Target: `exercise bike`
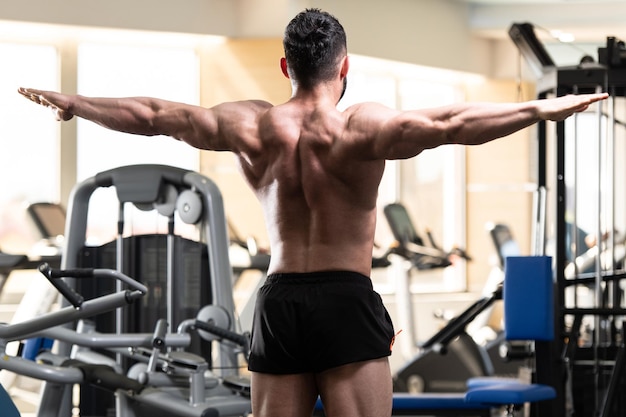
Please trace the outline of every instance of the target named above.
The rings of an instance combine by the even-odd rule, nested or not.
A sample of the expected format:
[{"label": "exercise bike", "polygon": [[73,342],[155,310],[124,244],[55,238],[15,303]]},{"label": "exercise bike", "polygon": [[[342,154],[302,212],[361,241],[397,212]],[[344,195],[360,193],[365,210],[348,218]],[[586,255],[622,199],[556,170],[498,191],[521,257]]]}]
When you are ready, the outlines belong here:
[{"label": "exercise bike", "polygon": [[[502,333],[487,346],[480,345],[467,331],[468,325],[482,315],[487,313],[495,302],[502,299],[502,286],[500,281],[491,291],[473,303],[427,340],[419,345],[419,353],[395,373],[393,384],[395,392],[430,393],[464,392],[467,388],[466,383],[471,378],[497,375],[504,376],[514,375],[518,365],[509,361],[514,355],[522,357],[526,354],[524,349],[512,348],[509,343],[506,361],[499,357],[500,344],[504,342]],[[471,259],[463,249],[454,248],[450,251],[445,251],[435,243],[432,235],[428,234],[429,245],[419,236],[405,207],[399,203],[393,203],[384,207],[384,213],[396,241],[395,245],[391,252],[410,261],[410,267],[420,270],[449,267],[453,256],[467,260]],[[506,233],[505,226],[489,230],[500,255],[505,250],[512,250],[512,236]],[[498,366],[497,373],[494,365],[495,359]],[[411,303],[408,299],[406,303],[410,308]]]}]

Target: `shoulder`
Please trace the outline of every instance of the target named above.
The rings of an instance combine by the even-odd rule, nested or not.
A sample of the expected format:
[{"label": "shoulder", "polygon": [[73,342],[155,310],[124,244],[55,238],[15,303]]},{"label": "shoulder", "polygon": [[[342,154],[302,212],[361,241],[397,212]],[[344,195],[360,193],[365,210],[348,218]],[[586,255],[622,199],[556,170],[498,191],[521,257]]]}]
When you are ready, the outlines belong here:
[{"label": "shoulder", "polygon": [[260,100],[245,100],[225,102],[209,107],[194,106],[194,112],[188,116],[193,127],[183,140],[199,148],[204,149],[222,151],[231,151],[237,153],[244,152],[254,146],[258,139],[258,127],[263,115],[273,108],[271,103]]},{"label": "shoulder", "polygon": [[389,122],[402,112],[381,104],[373,102],[365,102],[350,106],[343,111],[343,115],[345,122],[345,128],[344,137],[349,140],[347,142],[357,146],[370,146],[385,129]]},{"label": "shoulder", "polygon": [[392,118],[400,113],[399,111],[379,103],[371,102],[364,102],[350,106],[343,111],[344,118],[346,119],[347,127],[350,130],[358,131],[365,129],[369,132],[375,131]]},{"label": "shoulder", "polygon": [[258,117],[274,107],[271,103],[261,100],[245,100],[241,101],[224,102],[208,109],[209,110],[215,112],[219,115],[226,115],[230,118],[239,119],[253,117]]},{"label": "shoulder", "polygon": [[361,102],[352,105],[346,108],[343,113],[347,115],[370,115],[370,116],[374,113],[394,113],[398,111],[380,103],[374,102]]},{"label": "shoulder", "polygon": [[273,109],[273,105],[268,102],[260,100],[246,100],[242,101],[224,102],[208,109],[206,113],[208,120],[214,120],[218,127],[218,131],[222,134],[234,138],[238,141],[242,135],[249,136],[257,131],[262,119]]}]

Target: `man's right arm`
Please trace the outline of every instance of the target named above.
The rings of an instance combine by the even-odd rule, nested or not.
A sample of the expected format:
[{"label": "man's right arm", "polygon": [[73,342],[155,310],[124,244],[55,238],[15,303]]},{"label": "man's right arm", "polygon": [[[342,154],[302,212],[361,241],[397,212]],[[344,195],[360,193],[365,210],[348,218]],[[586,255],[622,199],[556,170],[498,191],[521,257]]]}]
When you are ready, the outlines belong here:
[{"label": "man's right arm", "polygon": [[479,145],[506,136],[542,120],[560,121],[578,112],[584,111],[593,103],[607,98],[608,94],[565,95],[559,98],[536,100],[517,103],[461,103],[435,108],[410,111],[395,111],[375,105],[360,107],[355,111],[352,124],[364,133],[360,137],[367,138],[360,151],[367,157],[374,159],[406,159],[417,155],[424,150],[447,144]]}]

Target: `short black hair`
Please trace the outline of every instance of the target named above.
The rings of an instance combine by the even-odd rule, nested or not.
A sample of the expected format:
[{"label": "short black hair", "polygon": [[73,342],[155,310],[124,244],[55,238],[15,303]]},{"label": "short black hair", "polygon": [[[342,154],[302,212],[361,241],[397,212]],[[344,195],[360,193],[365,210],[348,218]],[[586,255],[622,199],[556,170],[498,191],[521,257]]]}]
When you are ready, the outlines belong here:
[{"label": "short black hair", "polygon": [[283,42],[286,61],[291,72],[290,76],[294,77],[301,87],[307,89],[322,81],[331,80],[336,74],[336,64],[347,52],[346,34],[343,27],[335,17],[328,13],[316,8],[311,8],[297,14],[286,27]]}]

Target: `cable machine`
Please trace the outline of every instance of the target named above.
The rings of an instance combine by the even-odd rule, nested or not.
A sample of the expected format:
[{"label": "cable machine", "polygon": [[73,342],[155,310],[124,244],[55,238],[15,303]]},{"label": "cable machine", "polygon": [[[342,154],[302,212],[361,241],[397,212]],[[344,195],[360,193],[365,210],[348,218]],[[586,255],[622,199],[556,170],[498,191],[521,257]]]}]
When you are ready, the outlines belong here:
[{"label": "cable machine", "polygon": [[555,400],[538,404],[538,416],[626,416],[626,401],[620,393],[626,392],[624,353],[624,328],[626,277],[625,259],[626,207],[626,70],[626,49],[623,42],[611,37],[607,38],[606,47],[598,48],[598,62],[586,55],[578,66],[557,67],[534,34],[532,25],[526,23],[512,25],[509,35],[538,76],[537,87],[538,98],[580,93],[609,92],[610,99],[561,123],[543,122],[538,124],[537,143],[537,187],[547,190],[547,209],[546,236],[551,236],[555,276],[555,327],[557,336],[554,342],[536,344],[537,381],[555,387],[558,393]]}]

